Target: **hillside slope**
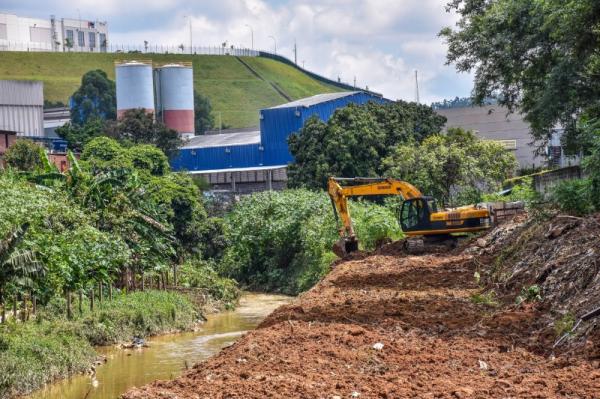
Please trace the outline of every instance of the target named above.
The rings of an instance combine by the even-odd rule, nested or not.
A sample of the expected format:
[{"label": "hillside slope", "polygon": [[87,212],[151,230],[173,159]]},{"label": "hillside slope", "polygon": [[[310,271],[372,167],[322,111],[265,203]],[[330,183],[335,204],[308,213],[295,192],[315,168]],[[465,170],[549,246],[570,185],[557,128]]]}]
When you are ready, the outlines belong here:
[{"label": "hillside slope", "polygon": [[46,100],[66,102],[79,85],[82,75],[89,70],[103,69],[114,80],[114,61],[119,60],[140,60],[151,59],[155,62],[160,63],[183,61],[193,62],[194,72],[194,86],[197,91],[209,97],[212,103],[216,122],[222,117],[222,122],[233,127],[257,126],[259,121],[258,110],[267,107],[287,102],[286,98],[273,87],[274,84],[290,98],[295,99],[322,93],[340,91],[340,89],[314,80],[297,69],[273,60],[254,57],[243,57],[244,61],[260,76],[257,76],[235,57],[224,56],[161,54],[116,54],[0,52],[0,79],[35,80],[44,80],[44,95]]}]

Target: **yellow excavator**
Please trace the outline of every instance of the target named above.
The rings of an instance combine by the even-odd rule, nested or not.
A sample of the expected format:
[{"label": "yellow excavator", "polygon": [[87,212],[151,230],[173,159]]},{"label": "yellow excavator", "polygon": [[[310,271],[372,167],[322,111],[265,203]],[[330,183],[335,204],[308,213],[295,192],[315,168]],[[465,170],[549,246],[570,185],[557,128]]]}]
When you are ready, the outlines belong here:
[{"label": "yellow excavator", "polygon": [[453,234],[472,232],[488,229],[491,225],[491,217],[490,210],[486,207],[475,205],[471,205],[450,209],[439,210],[433,197],[425,196],[414,186],[408,182],[387,178],[343,178],[329,177],[328,182],[328,190],[338,224],[341,218],[340,239],[334,246],[333,250],[336,255],[343,257],[350,253],[358,250],[358,241],[353,228],[348,202],[349,197],[357,196],[400,195],[403,200],[399,217],[400,225],[405,235],[409,237],[404,243],[407,252],[414,253],[423,252],[428,244],[442,245],[453,249],[457,243],[457,237]]}]

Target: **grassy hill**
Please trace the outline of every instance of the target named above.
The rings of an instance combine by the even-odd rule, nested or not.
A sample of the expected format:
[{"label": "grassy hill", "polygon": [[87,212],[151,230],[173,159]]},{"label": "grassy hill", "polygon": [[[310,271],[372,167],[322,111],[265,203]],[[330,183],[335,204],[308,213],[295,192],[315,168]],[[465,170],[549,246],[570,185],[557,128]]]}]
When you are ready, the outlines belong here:
[{"label": "grassy hill", "polygon": [[82,75],[89,70],[103,69],[114,80],[114,64],[115,60],[151,59],[155,62],[162,63],[181,61],[192,61],[194,69],[194,85],[196,90],[210,98],[217,123],[221,115],[223,123],[235,127],[257,126],[259,121],[258,114],[259,109],[287,102],[286,98],[273,87],[273,85],[293,100],[321,93],[341,91],[341,89],[320,82],[310,77],[293,67],[270,59],[254,57],[243,57],[243,61],[260,76],[257,76],[235,57],[225,56],[158,54],[112,54],[0,52],[0,79],[35,80],[44,80],[44,96],[46,100],[67,102],[70,95],[78,88]]}]

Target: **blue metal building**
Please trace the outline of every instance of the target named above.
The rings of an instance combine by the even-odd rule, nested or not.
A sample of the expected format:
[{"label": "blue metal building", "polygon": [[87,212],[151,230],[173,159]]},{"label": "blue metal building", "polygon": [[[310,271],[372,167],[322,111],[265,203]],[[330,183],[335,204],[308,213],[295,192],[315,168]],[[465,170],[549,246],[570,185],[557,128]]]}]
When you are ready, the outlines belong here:
[{"label": "blue metal building", "polygon": [[326,122],[337,109],[352,103],[357,104],[364,104],[370,101],[381,103],[389,101],[373,94],[360,91],[322,94],[261,110],[260,115],[260,131],[250,131],[212,135],[197,136],[193,138],[181,149],[177,158],[171,161],[171,165],[174,170],[185,170],[191,172],[221,171],[229,169],[234,170],[257,168],[286,166],[294,159],[288,150],[287,139],[291,134],[301,129],[307,119],[314,115]]}]

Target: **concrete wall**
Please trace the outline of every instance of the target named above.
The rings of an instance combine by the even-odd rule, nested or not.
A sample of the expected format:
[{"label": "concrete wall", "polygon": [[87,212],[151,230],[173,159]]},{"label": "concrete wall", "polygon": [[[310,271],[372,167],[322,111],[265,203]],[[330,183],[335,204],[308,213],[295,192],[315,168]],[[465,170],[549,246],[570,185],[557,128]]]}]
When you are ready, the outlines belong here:
[{"label": "concrete wall", "polygon": [[467,130],[473,130],[480,138],[488,140],[500,141],[507,146],[509,151],[513,151],[518,161],[521,168],[529,168],[533,166],[537,167],[545,165],[546,161],[545,157],[535,156],[536,146],[531,144],[533,140],[530,134],[529,124],[523,120],[523,116],[519,113],[509,114],[506,108],[496,105],[488,105],[479,107],[470,107],[443,109],[436,110],[437,113],[444,116],[448,119],[446,128],[453,127],[461,127]]},{"label": "concrete wall", "polygon": [[287,174],[287,167],[271,170],[260,170],[228,171],[198,174],[193,175],[203,177],[213,190],[225,190],[241,194],[272,190],[281,190],[286,188],[288,179]]},{"label": "concrete wall", "polygon": [[534,177],[534,186],[536,191],[544,195],[546,195],[559,183],[564,180],[578,179],[584,177],[584,174],[582,170],[579,166],[571,166],[536,175]]}]

